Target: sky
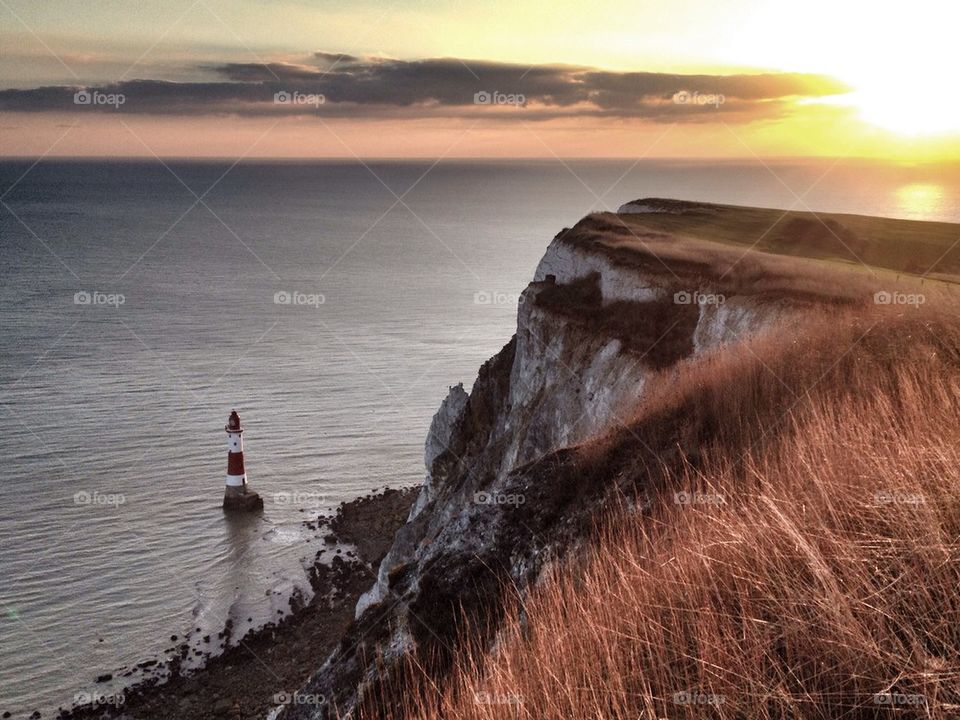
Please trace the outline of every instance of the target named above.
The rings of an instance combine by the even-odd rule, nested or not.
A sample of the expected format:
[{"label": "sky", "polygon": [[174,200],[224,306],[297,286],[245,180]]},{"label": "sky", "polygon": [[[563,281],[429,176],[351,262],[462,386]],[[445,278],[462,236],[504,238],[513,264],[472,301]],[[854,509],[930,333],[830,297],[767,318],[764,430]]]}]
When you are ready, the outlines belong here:
[{"label": "sky", "polygon": [[941,0],[884,3],[849,0],[673,0],[655,3],[620,0],[494,0],[476,4],[444,0],[324,1],[184,0],[146,1],[0,0],[0,156],[319,157],[876,157],[908,163],[960,160],[960,92],[950,89],[959,11]]}]

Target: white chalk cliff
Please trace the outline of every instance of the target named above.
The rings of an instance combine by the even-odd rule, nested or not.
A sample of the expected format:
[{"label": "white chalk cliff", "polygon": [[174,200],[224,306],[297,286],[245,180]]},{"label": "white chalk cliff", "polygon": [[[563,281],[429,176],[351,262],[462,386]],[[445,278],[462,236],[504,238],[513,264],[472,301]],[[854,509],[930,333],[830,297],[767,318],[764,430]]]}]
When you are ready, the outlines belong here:
[{"label": "white chalk cliff", "polygon": [[[438,673],[454,643],[461,609],[496,627],[498,594],[505,580],[523,589],[536,579],[545,564],[564,553],[583,531],[583,513],[604,494],[603,486],[571,483],[566,467],[570,461],[566,449],[627,422],[655,383],[669,382],[671,366],[694,361],[724,344],[733,343],[781,322],[794,307],[791,301],[741,293],[700,269],[695,272],[669,258],[650,257],[638,229],[617,219],[631,213],[679,211],[640,201],[622,207],[623,216],[590,216],[552,240],[520,302],[515,337],[482,368],[469,396],[460,384],[450,389],[433,419],[425,447],[426,481],[408,519],[381,565],[375,585],[359,600],[356,624],[304,690],[335,700],[341,712],[378,693],[384,670],[373,663],[378,653],[387,668],[409,652],[439,657]],[[290,708],[283,718],[328,717],[329,708]]]}]

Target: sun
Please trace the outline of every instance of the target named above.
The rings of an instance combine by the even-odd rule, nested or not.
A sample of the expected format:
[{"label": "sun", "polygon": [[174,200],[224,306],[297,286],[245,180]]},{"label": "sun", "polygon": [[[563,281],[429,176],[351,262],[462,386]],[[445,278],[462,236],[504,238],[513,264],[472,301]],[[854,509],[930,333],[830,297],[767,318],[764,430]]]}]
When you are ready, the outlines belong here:
[{"label": "sun", "polygon": [[849,99],[859,112],[861,119],[868,123],[905,136],[914,137],[955,134],[960,133],[960,92],[924,80],[921,76],[905,87],[886,83],[879,84],[867,83],[865,88],[854,90]]},{"label": "sun", "polygon": [[[860,52],[862,57],[844,62],[837,58],[837,67],[841,73],[848,67],[850,84],[854,89],[851,100],[863,121],[911,138],[960,133],[960,96],[949,77],[951,68],[955,66],[953,43],[948,40],[956,23],[934,13],[926,16],[915,7],[914,12],[905,12],[887,16],[870,27],[869,14],[864,16],[864,37],[852,38],[845,49],[853,56]],[[915,14],[926,20],[918,27]]]},{"label": "sun", "polygon": [[960,20],[960,6],[940,0],[912,0],[908,3],[879,3],[874,0],[806,0],[800,4],[785,0],[742,0],[749,3],[750,13],[724,46],[724,52],[745,64],[801,72],[816,72],[835,78],[851,88],[851,92],[821,100],[824,104],[847,107],[868,129],[881,129],[899,136],[907,144],[930,137],[938,141],[945,135],[960,137],[960,92],[955,87],[953,71],[956,66],[956,29]]}]

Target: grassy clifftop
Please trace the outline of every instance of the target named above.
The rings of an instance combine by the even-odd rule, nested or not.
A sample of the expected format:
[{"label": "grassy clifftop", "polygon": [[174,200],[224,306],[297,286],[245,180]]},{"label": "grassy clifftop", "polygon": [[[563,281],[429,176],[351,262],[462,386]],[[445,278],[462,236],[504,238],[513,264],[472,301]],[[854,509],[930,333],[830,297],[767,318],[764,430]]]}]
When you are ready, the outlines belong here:
[{"label": "grassy clifftop", "polygon": [[613,226],[623,225],[628,234],[644,235],[652,232],[721,243],[767,253],[832,260],[857,265],[863,263],[876,268],[954,280],[951,276],[960,273],[960,229],[953,223],[927,222],[846,214],[805,212],[657,199],[643,199],[626,205],[645,208],[644,212],[625,212],[615,215],[609,213],[598,215]]}]

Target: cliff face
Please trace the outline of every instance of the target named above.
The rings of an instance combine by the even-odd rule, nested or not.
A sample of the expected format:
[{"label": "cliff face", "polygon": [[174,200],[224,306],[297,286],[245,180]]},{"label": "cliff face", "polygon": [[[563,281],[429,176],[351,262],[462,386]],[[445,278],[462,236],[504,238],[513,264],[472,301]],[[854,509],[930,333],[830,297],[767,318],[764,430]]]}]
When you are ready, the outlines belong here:
[{"label": "cliff face", "polygon": [[612,489],[603,477],[578,470],[568,448],[628,421],[642,399],[659,383],[668,383],[676,363],[694,362],[720,345],[737,342],[779,322],[803,303],[762,293],[731,291],[729,277],[681,255],[651,254],[645,244],[684,243],[622,223],[629,233],[617,226],[617,216],[592,216],[554,238],[520,301],[516,334],[481,370],[469,396],[461,386],[452,387],[433,419],[425,449],[427,476],[419,498],[381,565],[375,586],[359,601],[355,625],[303,691],[327,698],[324,706],[289,706],[282,718],[327,717],[335,709],[342,714],[360,701],[391,704],[390,681],[405,654],[411,653],[433,672],[443,673],[454,658],[465,619],[494,638],[499,619],[501,593],[507,584],[522,591],[537,579],[545,565],[575,547],[589,531],[594,514]]}]

